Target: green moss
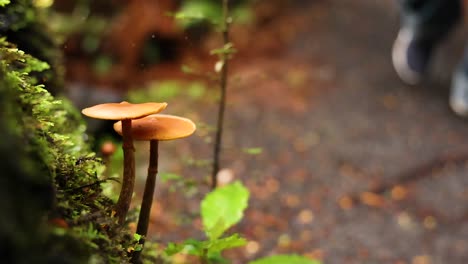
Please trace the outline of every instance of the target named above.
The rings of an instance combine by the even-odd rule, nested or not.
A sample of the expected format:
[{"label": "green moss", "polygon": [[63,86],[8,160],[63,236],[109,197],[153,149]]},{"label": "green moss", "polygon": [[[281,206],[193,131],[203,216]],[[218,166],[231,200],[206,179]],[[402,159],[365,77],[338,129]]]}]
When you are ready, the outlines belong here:
[{"label": "green moss", "polygon": [[52,67],[38,71],[33,71],[29,74],[47,85],[47,90],[55,95],[61,93],[63,86],[63,82],[64,68],[62,64],[62,55],[59,49],[59,44],[54,36],[48,29],[48,15],[46,10],[40,10],[35,7],[32,0],[17,0],[0,7],[0,35],[5,36],[20,49],[47,63]]},{"label": "green moss", "polygon": [[128,230],[116,230],[115,220],[112,216],[113,202],[102,194],[101,182],[106,181],[99,175],[103,170],[102,162],[91,151],[84,139],[85,126],[79,112],[65,99],[56,99],[29,74],[46,70],[48,65],[21,51],[4,39],[0,39],[0,86],[2,135],[7,139],[0,144],[0,157],[8,161],[0,185],[0,211],[6,213],[0,222],[0,240],[5,247],[8,263],[84,263],[90,261],[97,263],[124,263],[128,261],[126,249],[136,244]]}]

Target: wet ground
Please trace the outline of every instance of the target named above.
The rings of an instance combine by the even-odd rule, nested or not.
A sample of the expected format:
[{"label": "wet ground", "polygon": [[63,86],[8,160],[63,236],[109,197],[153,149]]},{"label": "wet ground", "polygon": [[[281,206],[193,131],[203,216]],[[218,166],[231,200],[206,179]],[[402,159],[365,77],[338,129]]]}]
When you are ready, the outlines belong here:
[{"label": "wet ground", "polygon": [[[242,222],[233,230],[241,233],[250,241],[247,247],[226,254],[237,263],[245,263],[250,259],[272,254],[295,253],[322,259],[324,263],[463,264],[468,261],[468,121],[455,116],[447,106],[451,72],[463,48],[463,29],[457,31],[436,56],[429,80],[417,87],[408,87],[399,80],[391,67],[390,55],[392,42],[398,30],[398,8],[395,1],[351,0],[317,1],[287,4],[278,18],[265,22],[263,29],[276,33],[283,38],[270,38],[273,43],[265,44],[261,50],[241,51],[235,58],[229,87],[222,164],[224,173],[242,181],[251,191],[250,205]],[[196,216],[200,199],[209,188],[201,187],[198,194],[188,197],[168,191],[168,183],[159,185],[150,233],[159,241],[182,240],[190,236],[201,237],[200,223]],[[161,146],[161,171],[175,172],[200,181],[210,173],[210,167],[174,165],[180,158],[190,156],[197,160],[210,159],[212,146],[206,130],[202,128],[195,137]],[[214,124],[216,109],[215,101],[207,99],[195,102],[181,100],[169,102],[168,113],[185,115],[201,123]],[[262,147],[261,155],[248,155],[242,148]],[[255,32],[256,39],[269,38],[261,32]]]}]

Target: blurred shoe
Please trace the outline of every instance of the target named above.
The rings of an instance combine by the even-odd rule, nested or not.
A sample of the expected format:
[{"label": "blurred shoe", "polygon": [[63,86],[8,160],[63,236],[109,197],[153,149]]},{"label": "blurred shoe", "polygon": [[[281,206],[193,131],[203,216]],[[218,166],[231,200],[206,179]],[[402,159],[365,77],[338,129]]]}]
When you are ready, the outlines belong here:
[{"label": "blurred shoe", "polygon": [[460,116],[468,117],[468,78],[467,73],[459,68],[455,73],[452,79],[452,85],[450,95],[450,105],[453,111]]},{"label": "blurred shoe", "polygon": [[393,45],[392,56],[393,65],[400,78],[406,83],[412,85],[418,84],[422,79],[426,71],[432,51],[433,44],[429,41],[417,40],[413,31],[407,28],[401,28]]}]

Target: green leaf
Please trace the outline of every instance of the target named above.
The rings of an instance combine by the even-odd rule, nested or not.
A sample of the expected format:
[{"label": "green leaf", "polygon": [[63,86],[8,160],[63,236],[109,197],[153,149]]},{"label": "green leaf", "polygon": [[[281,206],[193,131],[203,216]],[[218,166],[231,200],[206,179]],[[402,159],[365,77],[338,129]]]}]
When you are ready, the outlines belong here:
[{"label": "green leaf", "polygon": [[239,181],[219,188],[206,195],[201,204],[201,213],[204,229],[207,236],[212,240],[214,240],[221,236],[227,229],[241,220],[243,216],[244,210],[248,207],[249,192]]},{"label": "green leaf", "polygon": [[179,81],[173,80],[157,82],[152,82],[146,85],[145,89],[135,89],[129,93],[128,97],[129,101],[136,102],[161,101],[169,101],[178,96],[182,92],[183,88],[183,84]]},{"label": "green leaf", "polygon": [[143,246],[139,244],[134,247],[134,251],[141,251],[143,248]]},{"label": "green leaf", "polygon": [[200,241],[193,239],[189,239],[185,241],[184,240],[183,246],[184,244],[183,252],[185,252],[187,254],[199,256],[203,255],[204,251],[204,250],[206,247],[206,241]]},{"label": "green leaf", "polygon": [[321,262],[317,260],[311,260],[311,259],[296,255],[275,255],[277,256],[272,256],[263,258],[253,261],[249,262],[249,264],[286,264],[284,263],[293,264],[321,264]]},{"label": "green leaf", "polygon": [[181,7],[177,13],[176,13],[175,17],[183,27],[189,27],[196,24],[200,23],[202,21],[208,21],[214,24],[219,24],[222,18],[222,12],[221,5],[211,1],[184,1]]},{"label": "green leaf", "polygon": [[164,253],[170,256],[174,255],[180,252],[184,249],[185,246],[183,244],[169,243],[164,251]]},{"label": "green leaf", "polygon": [[103,75],[108,73],[111,71],[113,63],[113,61],[111,57],[106,55],[99,55],[95,60],[93,66],[93,68],[96,74],[101,75]]},{"label": "green leaf", "polygon": [[263,149],[259,147],[256,147],[252,148],[244,148],[243,151],[244,152],[251,155],[258,155],[262,153],[263,151]]},{"label": "green leaf", "polygon": [[171,181],[178,181],[183,179],[182,176],[179,175],[174,173],[161,173],[159,177],[160,177],[161,181],[164,183]]},{"label": "green leaf", "polygon": [[255,15],[251,7],[246,5],[243,5],[233,9],[231,13],[234,21],[237,24],[248,24],[253,22],[255,17]]},{"label": "green leaf", "polygon": [[2,6],[2,7],[10,3],[10,0],[0,0],[0,6]]},{"label": "green leaf", "polygon": [[227,237],[210,241],[208,245],[207,244],[208,253],[211,254],[215,254],[223,251],[223,250],[237,247],[244,246],[247,242],[245,238],[241,237],[237,233]]},{"label": "green leaf", "polygon": [[237,51],[235,48],[233,43],[230,42],[224,45],[223,46],[223,47],[216,49],[211,50],[210,53],[212,55],[221,55],[225,54],[226,55],[230,55],[237,52]]},{"label": "green leaf", "polygon": [[169,243],[164,252],[169,256],[171,256],[178,253],[183,253],[193,255],[200,256],[203,254],[208,242],[206,241],[200,241],[193,239],[189,239],[180,244],[173,243]]},{"label": "green leaf", "polygon": [[181,67],[181,71],[184,73],[189,74],[193,73],[194,71],[190,66],[186,65],[182,65]]},{"label": "green leaf", "polygon": [[219,219],[212,227],[208,228],[205,227],[205,232],[207,236],[208,237],[212,240],[218,239],[230,226],[226,224],[225,220],[223,219]]},{"label": "green leaf", "polygon": [[139,242],[142,236],[139,234],[135,233],[134,236],[134,240],[138,242],[138,240]]},{"label": "green leaf", "polygon": [[202,98],[205,94],[207,89],[205,85],[199,82],[193,82],[187,87],[186,91],[188,96],[193,99],[197,99]]},{"label": "green leaf", "polygon": [[219,253],[216,253],[208,254],[207,259],[208,257],[208,263],[225,264],[230,264],[231,262],[227,259],[223,257],[221,253],[217,252]]}]

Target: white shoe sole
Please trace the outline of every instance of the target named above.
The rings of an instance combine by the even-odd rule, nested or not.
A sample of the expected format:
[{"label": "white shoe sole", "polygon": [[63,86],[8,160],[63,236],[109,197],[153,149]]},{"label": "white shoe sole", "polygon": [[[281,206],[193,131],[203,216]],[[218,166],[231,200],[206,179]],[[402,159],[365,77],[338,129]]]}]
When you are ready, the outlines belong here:
[{"label": "white shoe sole", "polygon": [[449,101],[451,109],[458,115],[464,117],[468,117],[468,102],[462,98],[468,98],[468,79],[461,74],[460,72],[456,72],[453,76],[452,81],[452,85],[451,89],[452,89],[450,97],[450,101]]},{"label": "white shoe sole", "polygon": [[392,49],[392,60],[394,68],[399,77],[406,83],[412,85],[419,84],[422,78],[421,74],[417,73],[410,69],[407,60],[406,56],[407,56],[406,52],[410,42],[412,33],[408,30],[403,28],[399,32]]}]

